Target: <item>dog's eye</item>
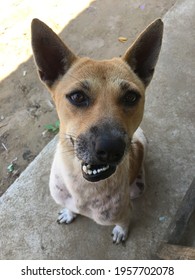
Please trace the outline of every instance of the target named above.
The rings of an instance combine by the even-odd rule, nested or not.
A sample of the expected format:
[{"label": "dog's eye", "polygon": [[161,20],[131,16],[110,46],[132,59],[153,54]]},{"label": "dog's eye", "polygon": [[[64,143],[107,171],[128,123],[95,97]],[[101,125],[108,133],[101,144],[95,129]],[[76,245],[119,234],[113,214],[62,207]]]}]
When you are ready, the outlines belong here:
[{"label": "dog's eye", "polygon": [[87,107],[89,104],[89,100],[88,96],[83,92],[81,91],[77,91],[72,93],[71,93],[67,95],[66,96],[69,101],[74,105],[78,107]]},{"label": "dog's eye", "polygon": [[130,90],[126,92],[122,99],[123,104],[126,106],[133,106],[138,102],[140,98],[140,94],[138,92],[131,90]]}]

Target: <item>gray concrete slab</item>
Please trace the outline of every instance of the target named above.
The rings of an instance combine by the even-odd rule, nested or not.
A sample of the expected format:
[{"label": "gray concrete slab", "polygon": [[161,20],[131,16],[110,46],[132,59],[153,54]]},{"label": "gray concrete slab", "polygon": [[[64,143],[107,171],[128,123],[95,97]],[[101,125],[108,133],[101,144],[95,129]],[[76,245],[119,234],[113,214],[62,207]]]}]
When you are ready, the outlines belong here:
[{"label": "gray concrete slab", "polygon": [[195,139],[194,117],[195,100],[194,96],[195,80],[195,59],[195,48],[195,29],[195,2],[191,0],[179,0],[176,4],[164,17],[165,29],[162,51],[154,79],[147,93],[145,116],[142,125],[149,140],[149,148],[146,163],[148,189],[144,196],[133,202],[135,221],[125,247],[113,245],[110,236],[112,227],[103,227],[84,217],[79,217],[70,225],[58,225],[56,221],[59,208],[52,199],[49,194],[48,184],[50,167],[57,140],[50,142],[39,155],[28,167],[0,199],[0,259],[151,259],[155,254],[156,249],[163,236],[183,197],[194,176],[194,161]]}]

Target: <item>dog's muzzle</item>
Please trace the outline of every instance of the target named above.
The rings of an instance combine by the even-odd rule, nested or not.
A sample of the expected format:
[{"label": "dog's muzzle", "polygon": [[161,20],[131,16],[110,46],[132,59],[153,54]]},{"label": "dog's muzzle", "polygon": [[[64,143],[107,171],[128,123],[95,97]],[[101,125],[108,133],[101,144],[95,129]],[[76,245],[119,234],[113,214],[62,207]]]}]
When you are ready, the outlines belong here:
[{"label": "dog's muzzle", "polygon": [[99,136],[95,138],[93,137],[80,137],[79,142],[77,156],[82,160],[81,167],[82,173],[84,178],[89,181],[94,182],[105,179],[111,176],[116,170],[117,166],[123,158],[126,148],[126,144],[124,140],[121,136],[115,135],[108,133],[104,133],[104,136]]}]

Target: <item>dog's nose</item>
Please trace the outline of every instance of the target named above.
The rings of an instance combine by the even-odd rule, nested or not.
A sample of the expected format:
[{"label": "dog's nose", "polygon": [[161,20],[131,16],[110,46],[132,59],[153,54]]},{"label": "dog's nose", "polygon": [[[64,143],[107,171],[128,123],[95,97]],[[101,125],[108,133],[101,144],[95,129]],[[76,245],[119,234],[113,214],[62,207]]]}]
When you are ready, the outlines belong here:
[{"label": "dog's nose", "polygon": [[125,143],[123,139],[119,138],[117,138],[113,139],[113,138],[100,137],[96,140],[95,145],[95,150],[97,159],[103,163],[115,163],[119,162],[122,158],[124,154],[125,148]]}]

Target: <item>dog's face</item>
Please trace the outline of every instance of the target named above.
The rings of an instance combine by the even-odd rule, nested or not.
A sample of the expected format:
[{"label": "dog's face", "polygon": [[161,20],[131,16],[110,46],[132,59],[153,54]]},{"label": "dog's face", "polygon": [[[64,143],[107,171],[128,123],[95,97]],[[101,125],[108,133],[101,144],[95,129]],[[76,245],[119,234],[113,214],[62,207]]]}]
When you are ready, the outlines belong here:
[{"label": "dog's face", "polygon": [[62,138],[68,137],[75,149],[76,155],[81,162],[81,169],[84,177],[90,181],[96,181],[109,177],[115,170],[117,165],[122,159],[130,144],[131,138],[141,121],[143,113],[144,103],[144,88],[142,83],[138,80],[136,76],[121,59],[114,59],[110,61],[94,61],[84,58],[78,60],[74,65],[53,89],[54,98],[59,116],[61,127],[60,134]]},{"label": "dog's face", "polygon": [[145,90],[152,77],[160,49],[162,37],[162,22],[158,20],[152,23],[140,36],[131,48],[130,47],[122,58],[115,58],[111,60],[95,61],[88,58],[80,58],[74,55],[62,42],[56,34],[43,23],[36,19],[32,22],[32,44],[35,58],[41,80],[45,83],[51,92],[55,102],[60,121],[60,139],[62,144],[69,149],[73,148],[75,154],[81,164],[81,170],[85,179],[89,181],[98,181],[106,178],[112,175],[128,150],[130,145],[132,136],[142,120],[144,108]]}]

